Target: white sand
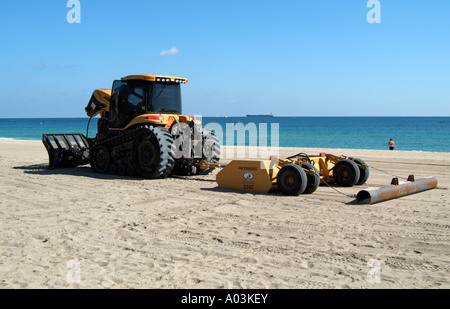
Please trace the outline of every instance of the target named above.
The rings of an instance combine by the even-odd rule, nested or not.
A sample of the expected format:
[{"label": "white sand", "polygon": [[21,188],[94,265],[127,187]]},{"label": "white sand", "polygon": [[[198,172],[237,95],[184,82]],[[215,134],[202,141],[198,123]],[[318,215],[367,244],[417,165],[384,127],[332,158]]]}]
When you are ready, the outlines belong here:
[{"label": "white sand", "polygon": [[[357,205],[352,199],[322,185],[314,194],[289,197],[278,194],[255,194],[226,191],[217,187],[215,175],[149,180],[93,173],[89,166],[67,169],[47,170],[47,152],[40,141],[20,141],[0,140],[0,288],[290,288],[450,288],[450,222],[449,218],[450,154],[444,153],[359,150],[301,149],[283,148],[279,156],[284,157],[301,152],[315,154],[321,151],[358,157],[375,167],[402,177],[414,174],[416,178],[435,176],[439,183],[437,189],[374,205]],[[389,184],[392,176],[372,169],[368,183],[364,186],[338,189],[346,194],[355,194],[363,188]]]}]

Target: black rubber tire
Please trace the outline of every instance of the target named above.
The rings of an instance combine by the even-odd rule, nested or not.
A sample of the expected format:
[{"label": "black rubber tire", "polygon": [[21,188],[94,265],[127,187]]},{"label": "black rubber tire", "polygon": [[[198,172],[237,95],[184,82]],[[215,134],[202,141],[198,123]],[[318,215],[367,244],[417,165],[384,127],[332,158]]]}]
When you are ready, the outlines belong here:
[{"label": "black rubber tire", "polygon": [[334,182],[338,185],[344,187],[351,187],[355,185],[358,181],[360,177],[360,172],[358,166],[351,160],[345,159],[338,162],[333,169],[333,174]]},{"label": "black rubber tire", "polygon": [[359,168],[360,174],[359,180],[357,181],[356,185],[362,185],[366,183],[368,179],[370,174],[369,167],[363,160],[356,158],[353,160],[358,164],[363,165],[367,168],[363,169]]},{"label": "black rubber tire", "polygon": [[306,174],[307,176],[307,185],[303,194],[311,194],[315,192],[319,186],[321,181],[319,172],[317,170],[312,164],[308,163],[302,163],[302,168],[307,169],[314,172],[314,176]]},{"label": "black rubber tire", "polygon": [[[209,128],[203,127],[202,130],[202,160],[205,160],[209,162],[216,163],[220,162],[221,152],[221,148],[219,140],[215,134]],[[206,175],[212,172],[215,168],[210,168],[202,170],[197,165],[197,175]]]},{"label": "black rubber tire", "polygon": [[98,173],[104,173],[108,171],[109,170],[110,160],[110,156],[108,151],[106,147],[102,146],[98,146],[93,149],[91,159],[91,166],[94,171]]},{"label": "black rubber tire", "polygon": [[289,164],[282,167],[277,176],[277,182],[278,188],[283,194],[293,196],[297,196],[303,193],[307,186],[307,176],[303,168],[296,164]]},{"label": "black rubber tire", "polygon": [[160,127],[146,126],[145,129],[137,134],[133,142],[132,154],[134,170],[142,177],[151,179],[160,178],[166,178],[171,173],[175,163],[174,154],[172,146],[173,142],[173,138],[166,128]]}]

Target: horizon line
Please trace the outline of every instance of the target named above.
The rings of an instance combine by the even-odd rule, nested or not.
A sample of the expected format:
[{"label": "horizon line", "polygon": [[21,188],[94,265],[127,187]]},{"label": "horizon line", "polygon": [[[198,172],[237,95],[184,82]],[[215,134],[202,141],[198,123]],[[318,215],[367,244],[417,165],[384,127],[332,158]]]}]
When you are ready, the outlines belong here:
[{"label": "horizon line", "polygon": [[[197,115],[206,118],[283,118],[294,118],[292,117],[299,118],[383,118],[381,117],[390,118],[449,118],[450,115],[442,116],[443,115],[435,116],[437,115],[421,116],[416,115],[402,116],[398,115],[368,116],[346,115],[336,116],[320,116],[316,115],[316,116],[295,115],[287,116],[289,115],[284,115],[269,117],[262,116],[260,117],[248,117],[245,115],[236,116],[222,115],[211,116]],[[10,119],[80,119],[82,118],[89,119],[89,117],[85,117],[79,116],[80,117],[60,116],[54,116],[50,117],[0,117],[1,120]],[[95,118],[100,118],[98,117],[92,117]]]}]

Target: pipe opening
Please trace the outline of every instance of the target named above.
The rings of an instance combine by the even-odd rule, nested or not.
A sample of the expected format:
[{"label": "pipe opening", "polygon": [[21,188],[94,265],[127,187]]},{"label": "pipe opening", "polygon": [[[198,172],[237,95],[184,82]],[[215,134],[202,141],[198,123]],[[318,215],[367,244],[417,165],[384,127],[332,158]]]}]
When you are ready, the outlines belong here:
[{"label": "pipe opening", "polygon": [[359,191],[356,197],[357,201],[361,203],[370,204],[371,200],[371,196],[369,192],[365,190]]}]

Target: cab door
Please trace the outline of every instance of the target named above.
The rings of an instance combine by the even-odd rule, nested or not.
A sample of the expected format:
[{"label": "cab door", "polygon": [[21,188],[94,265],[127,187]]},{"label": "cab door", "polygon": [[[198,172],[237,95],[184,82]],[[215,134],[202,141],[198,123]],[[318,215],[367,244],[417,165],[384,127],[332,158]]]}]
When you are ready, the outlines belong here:
[{"label": "cab door", "polygon": [[111,100],[110,115],[110,123],[112,128],[124,128],[133,118],[146,112],[146,89],[148,88],[144,83],[129,81],[120,81],[118,80],[113,83]]}]

